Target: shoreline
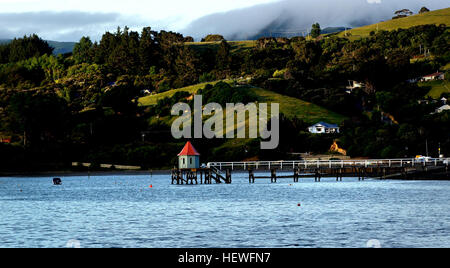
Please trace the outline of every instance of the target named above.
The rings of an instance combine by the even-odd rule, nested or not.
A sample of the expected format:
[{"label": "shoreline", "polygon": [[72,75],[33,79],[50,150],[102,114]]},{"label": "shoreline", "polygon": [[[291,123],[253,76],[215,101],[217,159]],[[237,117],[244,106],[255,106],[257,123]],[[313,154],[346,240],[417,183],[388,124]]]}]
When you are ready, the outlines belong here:
[{"label": "shoreline", "polygon": [[[26,177],[71,177],[94,176],[101,176],[124,175],[171,175],[172,169],[162,169],[160,170],[116,170],[82,171],[36,171],[22,172],[18,171],[14,172],[0,172],[0,178],[9,177],[17,178]],[[233,173],[247,173],[244,171],[236,171]]]},{"label": "shoreline", "polygon": [[172,170],[134,170],[130,171],[110,170],[104,171],[41,171],[19,172],[0,172],[0,178],[5,177],[21,178],[22,177],[71,177],[94,176],[101,176],[124,175],[170,175]]},{"label": "shoreline", "polygon": [[[48,171],[10,172],[0,172],[0,178],[20,178],[33,177],[38,178],[47,177],[51,177],[55,178],[60,177],[74,177],[97,176],[111,176],[124,175],[128,176],[133,175],[171,175],[171,169],[163,169],[161,170],[115,170],[81,171],[72,171],[68,170],[64,171]],[[379,178],[366,178],[372,180],[379,180],[402,181],[450,181],[450,177],[448,177],[444,174],[434,174],[434,175],[422,177],[414,177],[402,178],[396,177],[383,179]],[[244,171],[236,171],[233,173],[247,173]],[[311,178],[315,178],[312,175]]]}]

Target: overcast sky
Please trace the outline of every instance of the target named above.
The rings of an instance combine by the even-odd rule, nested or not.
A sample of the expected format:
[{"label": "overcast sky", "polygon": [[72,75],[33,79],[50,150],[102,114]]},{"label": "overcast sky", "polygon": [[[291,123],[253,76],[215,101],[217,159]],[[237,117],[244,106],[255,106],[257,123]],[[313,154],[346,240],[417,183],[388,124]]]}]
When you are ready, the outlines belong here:
[{"label": "overcast sky", "polygon": [[[311,0],[166,0],[43,0],[0,0],[0,39],[5,38],[19,37],[27,34],[38,33],[43,39],[61,41],[78,41],[83,35],[87,35],[96,41],[106,31],[114,31],[118,25],[122,27],[126,25],[135,30],[139,30],[143,27],[150,26],[156,30],[165,29],[193,35],[197,38],[213,31],[227,35],[235,35],[240,32],[260,30],[273,20],[281,16],[301,18],[305,16],[321,18],[320,14],[313,14],[319,10],[332,11],[337,4],[345,2],[347,7],[354,5],[368,7],[364,12],[372,12],[386,3],[400,2],[408,7],[415,8],[422,3],[433,8],[442,8],[450,6],[446,0]],[[383,17],[393,8],[383,8],[384,13],[376,16]],[[348,23],[339,19],[336,23]],[[252,21],[245,20],[248,14]],[[363,17],[369,14],[358,14]],[[307,5],[308,9],[300,7]]]},{"label": "overcast sky", "polygon": [[182,29],[194,20],[208,14],[242,8],[264,3],[276,2],[276,0],[168,0],[0,0],[0,38],[19,36],[36,32],[44,38],[59,41],[71,41],[78,40],[83,34],[90,35],[95,39],[107,30],[114,31],[119,25],[137,29],[147,26],[157,29],[164,29],[178,31]]}]

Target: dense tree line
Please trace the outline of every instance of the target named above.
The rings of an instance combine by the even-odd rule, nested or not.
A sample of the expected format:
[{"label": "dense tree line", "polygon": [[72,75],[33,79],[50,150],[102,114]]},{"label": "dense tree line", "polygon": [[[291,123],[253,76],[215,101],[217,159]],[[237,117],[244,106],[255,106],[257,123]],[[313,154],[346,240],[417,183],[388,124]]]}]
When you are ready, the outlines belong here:
[{"label": "dense tree line", "polygon": [[9,44],[0,45],[0,64],[19,61],[34,57],[38,57],[46,54],[51,55],[53,51],[53,48],[49,46],[49,44],[41,39],[36,35],[32,35],[30,36],[26,36],[22,38],[12,40]]},{"label": "dense tree line", "polygon": [[144,81],[142,86],[149,88],[161,88],[163,91],[168,89],[164,82],[170,87],[177,87],[197,82],[199,74],[196,68],[196,59],[190,49],[184,45],[186,39],[181,34],[163,31],[159,32],[153,31],[148,27],[143,29],[140,34],[125,27],[122,31],[119,27],[116,33],[105,33],[99,42],[92,42],[88,37],[84,37],[79,41],[74,48],[73,57],[77,64],[86,63],[93,64],[104,65],[109,73],[115,76],[126,75],[137,75]]},{"label": "dense tree line", "polygon": [[[422,153],[426,142],[432,147],[440,143],[443,151],[450,152],[449,113],[433,114],[439,103],[419,103],[427,93],[425,89],[407,81],[436,71],[450,62],[450,29],[445,26],[424,25],[390,32],[384,31],[372,32],[369,37],[352,41],[332,34],[323,38],[308,39],[303,37],[285,38],[260,38],[254,48],[233,50],[231,44],[217,37],[217,44],[199,48],[185,44],[194,40],[178,33],[152,30],[148,27],[139,32],[119,28],[113,33],[106,32],[98,42],[94,42],[88,37],[83,37],[76,45],[72,55],[53,56],[51,47],[35,35],[14,40],[9,44],[0,46],[0,134],[11,139],[11,144],[0,144],[1,151],[15,155],[2,163],[6,164],[18,159],[32,163],[37,158],[53,163],[81,161],[133,164],[149,167],[151,157],[155,168],[172,163],[181,142],[171,139],[168,115],[173,104],[180,101],[189,102],[190,93],[177,93],[172,98],[162,99],[154,107],[140,107],[137,102],[143,91],[160,92],[193,84],[229,78],[249,77],[251,86],[257,86],[314,103],[347,116],[340,135],[320,136],[307,134],[308,123],[281,115],[282,140],[279,149],[270,152],[259,151],[259,141],[249,141],[246,145],[233,148],[223,147],[223,140],[205,141],[198,149],[203,151],[203,157],[227,160],[247,159],[256,155],[261,159],[286,158],[288,152],[326,152],[335,139],[353,156],[384,157],[404,157]],[[201,91],[208,102],[251,102],[259,99],[243,87],[232,86],[226,83],[219,83],[214,86],[207,86]],[[365,85],[348,93],[349,80],[359,81]],[[318,23],[315,28],[320,31]]]}]

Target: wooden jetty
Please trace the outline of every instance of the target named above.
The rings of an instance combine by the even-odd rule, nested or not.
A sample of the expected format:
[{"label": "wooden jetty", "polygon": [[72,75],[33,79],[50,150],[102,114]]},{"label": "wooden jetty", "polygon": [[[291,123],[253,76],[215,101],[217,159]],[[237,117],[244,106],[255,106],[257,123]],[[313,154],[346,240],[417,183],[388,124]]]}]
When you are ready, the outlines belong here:
[{"label": "wooden jetty", "polygon": [[[318,183],[323,178],[336,178],[337,181],[341,181],[345,178],[352,177],[357,177],[360,181],[367,178],[382,179],[406,179],[431,178],[450,179],[449,168],[450,158],[409,159],[374,159],[352,160],[325,160],[279,161],[230,162],[212,162],[208,163],[206,168],[198,170],[201,173],[208,174],[208,182],[211,183],[211,175],[217,183],[232,183],[231,172],[244,171],[248,172],[249,182],[254,183],[256,179],[270,179],[272,183],[276,183],[280,179],[293,179],[294,182],[298,182],[302,178],[314,178]],[[270,171],[269,176],[260,176],[256,175],[266,171]],[[277,172],[284,173],[280,177]],[[291,175],[283,175],[292,171]],[[222,172],[224,172],[225,176],[221,176]],[[180,171],[185,173],[190,171]]]},{"label": "wooden jetty", "polygon": [[[174,168],[171,175],[172,183],[178,185],[187,184],[191,185],[196,184],[206,184],[219,183],[232,184],[232,173],[238,171],[243,172],[248,172],[249,183],[254,183],[256,179],[270,179],[272,183],[276,183],[280,179],[293,179],[294,182],[298,182],[302,178],[314,178],[316,182],[320,182],[322,178],[336,178],[337,181],[341,181],[345,178],[352,177],[357,177],[360,181],[367,178],[384,179],[417,179],[429,178],[450,179],[448,167],[449,166],[450,158],[427,158],[419,159],[415,158],[399,159],[326,160],[274,161],[232,162],[210,162],[204,167],[200,167],[199,154],[189,141],[185,146],[178,156],[179,160],[178,168]],[[264,176],[264,171],[271,173]],[[278,172],[284,174],[282,175],[277,175]],[[291,174],[285,175],[290,172]]]},{"label": "wooden jetty", "polygon": [[213,168],[195,168],[191,169],[187,168],[181,169],[173,169],[171,175],[172,180],[172,184],[182,185],[185,184],[189,185],[198,184],[211,184],[214,182],[218,184],[222,183],[231,184],[232,181],[231,172],[228,168],[223,176],[217,168],[211,167]]},{"label": "wooden jetty", "polygon": [[182,150],[178,155],[178,168],[174,168],[171,173],[172,183],[177,185],[188,184],[192,185],[195,184],[212,184],[213,180],[216,183],[224,183],[229,184],[232,182],[231,175],[231,171],[227,169],[225,175],[221,175],[221,171],[214,167],[208,167],[206,168],[200,167],[200,155],[194,147],[190,141],[188,141]]}]

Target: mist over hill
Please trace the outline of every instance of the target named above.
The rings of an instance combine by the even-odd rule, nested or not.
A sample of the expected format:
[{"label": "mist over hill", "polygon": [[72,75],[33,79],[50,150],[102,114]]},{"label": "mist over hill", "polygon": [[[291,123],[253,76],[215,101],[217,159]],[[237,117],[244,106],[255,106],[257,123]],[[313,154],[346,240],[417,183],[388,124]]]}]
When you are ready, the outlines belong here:
[{"label": "mist over hill", "polygon": [[53,53],[57,55],[60,54],[71,53],[76,43],[74,42],[65,42],[51,41],[47,41],[51,47],[55,48],[54,49]]},{"label": "mist over hill", "polygon": [[407,8],[416,13],[424,6],[432,10],[450,7],[447,0],[431,0],[427,1],[415,0],[342,0],[338,1],[330,0],[284,0],[278,2],[266,4],[205,16],[191,23],[182,33],[193,36],[197,39],[209,34],[216,33],[222,34],[229,40],[237,40],[254,39],[263,36],[286,36],[301,35],[309,32],[311,25],[318,21],[323,28],[330,27],[346,27],[353,28],[371,24],[381,21],[391,19],[396,10]]}]

